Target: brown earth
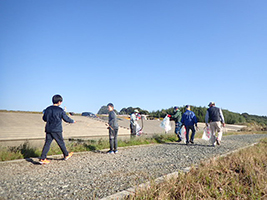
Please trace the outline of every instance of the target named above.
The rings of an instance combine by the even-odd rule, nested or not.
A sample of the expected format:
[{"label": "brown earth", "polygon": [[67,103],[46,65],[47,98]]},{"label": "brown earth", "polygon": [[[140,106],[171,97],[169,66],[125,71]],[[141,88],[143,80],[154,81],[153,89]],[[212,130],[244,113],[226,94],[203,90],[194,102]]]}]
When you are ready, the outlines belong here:
[{"label": "brown earth", "polygon": [[[22,113],[0,112],[0,141],[27,139],[39,139],[43,140],[45,137],[44,129],[45,125],[44,121],[42,119],[42,114]],[[82,116],[70,116],[78,122],[74,124],[68,124],[63,122],[63,133],[65,139],[69,138],[94,137],[107,137],[108,133],[107,128],[104,121]],[[143,130],[145,134],[164,133],[164,130],[160,126],[161,121],[155,120],[144,120],[144,126]],[[129,120],[119,116],[118,120],[120,127],[118,135],[121,136],[130,136],[129,124]],[[238,131],[245,126],[227,125],[224,131]],[[199,123],[200,132],[202,131],[205,125],[204,123]],[[174,133],[174,124],[175,123],[171,122],[172,130],[169,131]],[[141,124],[140,120],[139,122],[140,126]]]}]

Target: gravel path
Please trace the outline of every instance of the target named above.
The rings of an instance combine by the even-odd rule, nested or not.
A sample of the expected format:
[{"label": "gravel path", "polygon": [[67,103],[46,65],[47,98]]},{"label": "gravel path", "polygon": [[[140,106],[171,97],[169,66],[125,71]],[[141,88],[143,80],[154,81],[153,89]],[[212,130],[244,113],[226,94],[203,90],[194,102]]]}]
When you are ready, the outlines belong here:
[{"label": "gravel path", "polygon": [[206,141],[200,140],[195,141],[196,144],[187,146],[183,144],[173,143],[125,148],[120,150],[119,154],[109,155],[100,152],[98,153],[89,152],[76,154],[68,161],[64,161],[60,159],[53,159],[49,165],[41,166],[36,163],[37,159],[34,159],[30,162],[26,162],[0,163],[0,199],[91,199],[95,198],[98,199],[112,194],[118,192],[146,181],[150,178],[155,178],[178,170],[213,156],[223,154],[259,141],[262,138],[267,137],[267,133],[260,135],[237,135],[224,137],[221,146],[211,147]]}]

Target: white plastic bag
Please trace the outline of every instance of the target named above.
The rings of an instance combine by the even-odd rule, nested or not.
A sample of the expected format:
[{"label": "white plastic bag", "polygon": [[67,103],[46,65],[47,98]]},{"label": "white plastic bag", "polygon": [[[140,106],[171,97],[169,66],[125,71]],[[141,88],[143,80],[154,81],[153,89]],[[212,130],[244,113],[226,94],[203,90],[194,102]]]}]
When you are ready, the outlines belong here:
[{"label": "white plastic bag", "polygon": [[166,133],[171,130],[170,118],[169,118],[167,114],[161,123],[160,126],[160,127],[164,129]]},{"label": "white plastic bag", "polygon": [[208,126],[204,128],[204,133],[203,131],[202,139],[208,141],[210,140],[211,134],[210,127]]},{"label": "white plastic bag", "polygon": [[136,127],[136,135],[139,136],[142,134],[142,130],[139,124],[137,122]]},{"label": "white plastic bag", "polygon": [[186,143],[186,130],[184,126],[181,128],[181,140],[185,142],[183,143]]}]

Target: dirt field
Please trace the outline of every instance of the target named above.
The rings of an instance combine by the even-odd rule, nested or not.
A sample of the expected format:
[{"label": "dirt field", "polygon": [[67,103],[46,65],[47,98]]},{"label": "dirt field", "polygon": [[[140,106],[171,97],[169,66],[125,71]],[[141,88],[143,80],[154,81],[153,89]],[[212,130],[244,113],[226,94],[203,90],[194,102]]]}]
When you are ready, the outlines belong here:
[{"label": "dirt field", "polygon": [[[23,139],[38,139],[43,141],[45,137],[44,129],[45,125],[42,119],[42,114],[20,113],[4,112],[0,112],[0,142],[11,140],[13,141]],[[82,116],[72,116],[72,118],[78,122],[75,124],[67,124],[63,122],[63,130],[64,138],[94,137],[107,137],[108,133],[105,122]],[[143,130],[145,134],[164,133],[164,130],[160,126],[160,121],[154,120],[145,120]],[[129,124],[129,120],[119,117],[118,121],[120,126],[118,136],[130,136]],[[242,128],[242,126],[231,125],[227,125],[224,131],[236,131]],[[199,122],[199,127],[201,132],[203,130],[204,124]],[[174,132],[174,124],[172,121],[172,130],[169,132]],[[139,122],[140,126],[141,124],[140,120]]]}]

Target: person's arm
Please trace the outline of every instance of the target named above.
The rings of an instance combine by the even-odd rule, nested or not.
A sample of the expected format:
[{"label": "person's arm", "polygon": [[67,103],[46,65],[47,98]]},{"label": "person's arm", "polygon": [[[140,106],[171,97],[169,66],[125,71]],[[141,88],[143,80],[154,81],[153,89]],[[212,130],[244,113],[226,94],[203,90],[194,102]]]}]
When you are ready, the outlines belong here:
[{"label": "person's arm", "polygon": [[131,113],[130,118],[130,123],[133,124],[133,117]]},{"label": "person's arm", "polygon": [[209,113],[208,110],[206,111],[205,120],[206,126],[208,126],[209,117]]},{"label": "person's arm", "polygon": [[134,114],[133,113],[132,119],[133,125],[136,126],[137,124],[137,116]]},{"label": "person's arm", "polygon": [[109,115],[109,123],[108,123],[110,127],[114,128],[115,120],[115,113],[114,112],[110,112]]},{"label": "person's arm", "polygon": [[178,117],[178,122],[180,122],[182,117],[182,116],[181,112],[178,112],[178,116],[177,119]]},{"label": "person's arm", "polygon": [[184,124],[184,115],[182,115],[181,122],[183,126]]},{"label": "person's arm", "polygon": [[220,111],[220,115],[221,121],[223,125],[223,128],[225,126],[225,122],[223,114],[221,108]]},{"label": "person's arm", "polygon": [[177,112],[173,115],[171,115],[171,119],[175,119],[179,117],[179,112]]},{"label": "person's arm", "polygon": [[42,119],[43,119],[43,121],[47,122],[47,114],[45,113],[47,113],[45,109]]},{"label": "person's arm", "polygon": [[62,112],[62,118],[65,122],[70,123],[75,123],[75,121],[67,116],[66,112],[63,110],[62,109],[63,114]]}]

